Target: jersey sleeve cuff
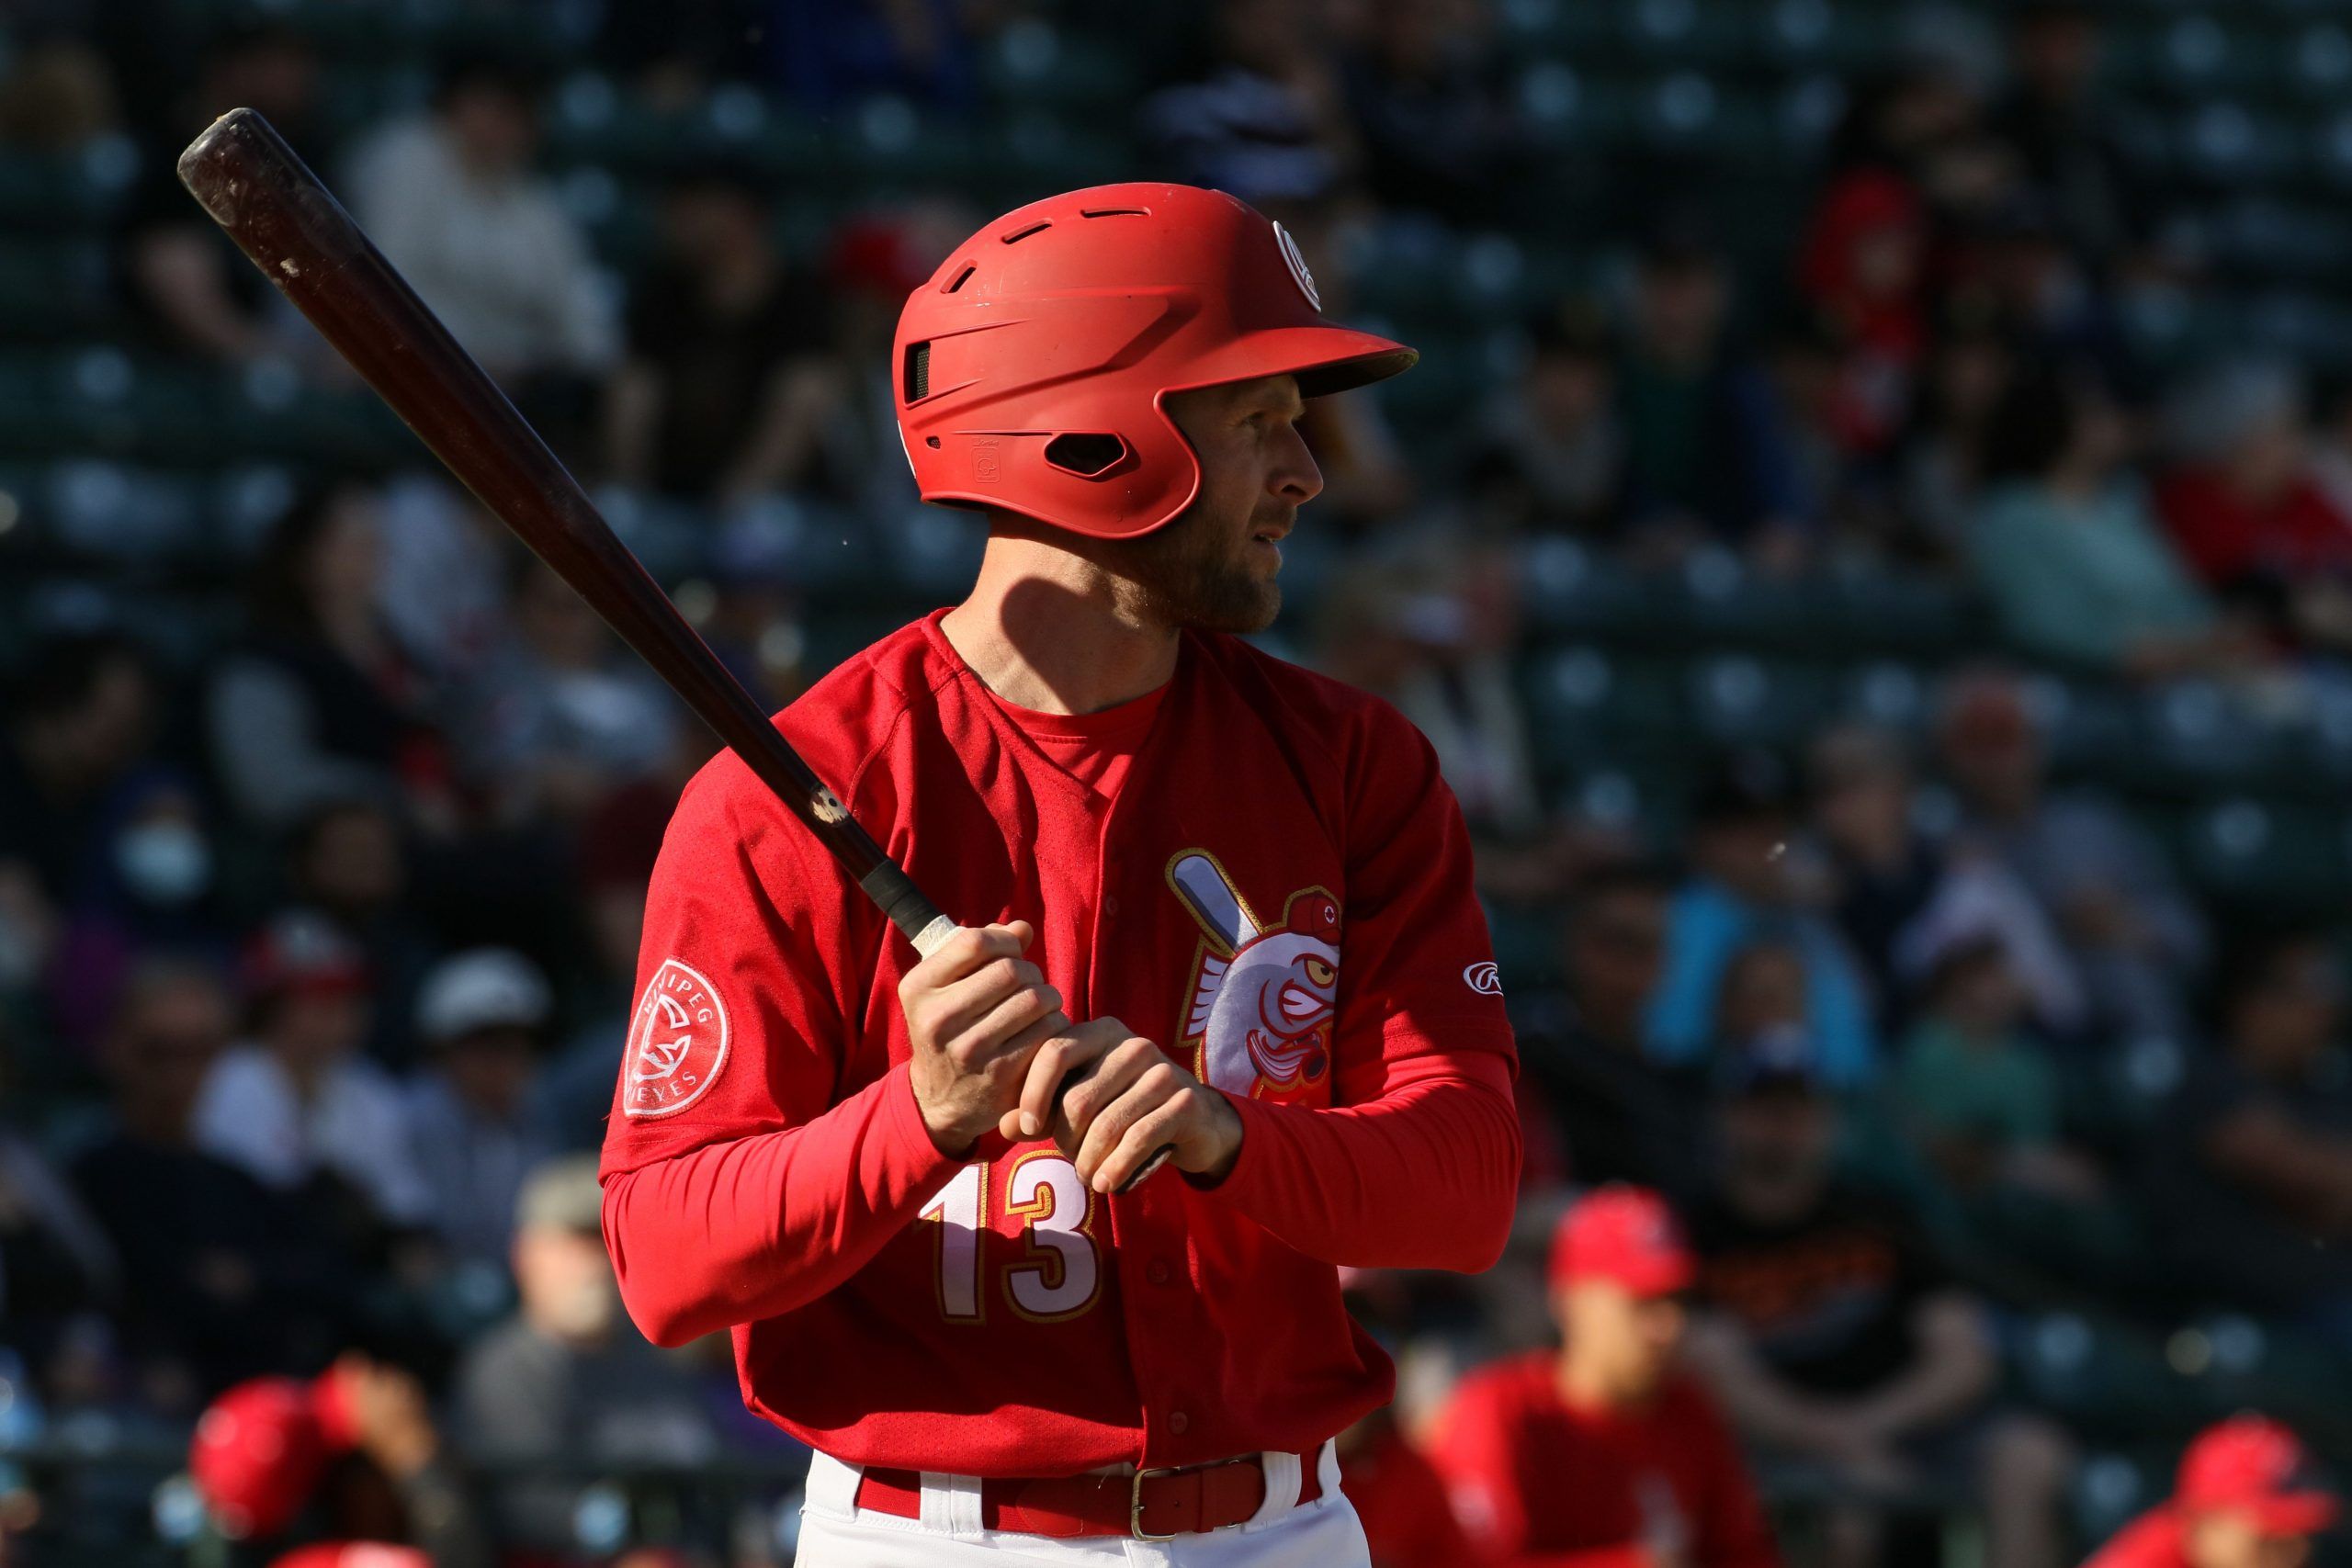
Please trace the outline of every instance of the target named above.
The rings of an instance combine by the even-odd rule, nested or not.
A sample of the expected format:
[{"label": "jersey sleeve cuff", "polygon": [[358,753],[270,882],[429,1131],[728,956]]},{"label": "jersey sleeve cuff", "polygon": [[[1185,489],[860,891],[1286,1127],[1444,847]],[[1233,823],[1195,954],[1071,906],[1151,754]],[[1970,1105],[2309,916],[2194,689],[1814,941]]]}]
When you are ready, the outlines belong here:
[{"label": "jersey sleeve cuff", "polygon": [[913,1090],[910,1064],[900,1063],[893,1066],[879,1083],[882,1101],[876,1129],[883,1146],[887,1167],[915,1185],[944,1176],[962,1162],[938,1150],[924,1122]]},{"label": "jersey sleeve cuff", "polygon": [[1186,1173],[1184,1179],[1201,1192],[1215,1195],[1249,1213],[1259,1186],[1262,1184],[1269,1162],[1265,1144],[1269,1134],[1262,1131],[1265,1117],[1272,1112],[1272,1109],[1256,1100],[1218,1089],[1236,1113],[1243,1131],[1235,1162],[1221,1179],[1212,1182]]}]

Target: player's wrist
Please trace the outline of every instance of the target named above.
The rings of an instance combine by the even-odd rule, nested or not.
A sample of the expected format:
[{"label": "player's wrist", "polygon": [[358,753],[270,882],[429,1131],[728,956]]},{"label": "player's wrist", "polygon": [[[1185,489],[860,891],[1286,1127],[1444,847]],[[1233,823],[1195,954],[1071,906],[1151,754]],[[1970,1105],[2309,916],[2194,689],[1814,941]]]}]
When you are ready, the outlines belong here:
[{"label": "player's wrist", "polygon": [[1204,1140],[1204,1147],[1181,1152],[1176,1163],[1193,1186],[1204,1189],[1217,1187],[1229,1176],[1238,1160],[1245,1134],[1244,1123],[1226,1096],[1215,1089],[1204,1088],[1202,1093],[1207,1108],[1208,1131]]}]

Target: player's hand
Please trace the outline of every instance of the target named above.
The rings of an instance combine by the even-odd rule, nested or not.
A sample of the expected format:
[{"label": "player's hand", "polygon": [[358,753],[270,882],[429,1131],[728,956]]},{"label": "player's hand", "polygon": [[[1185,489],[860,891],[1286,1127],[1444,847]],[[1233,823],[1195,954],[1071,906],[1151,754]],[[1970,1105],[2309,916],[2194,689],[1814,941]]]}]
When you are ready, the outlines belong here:
[{"label": "player's hand", "polygon": [[[1103,1018],[1075,1026],[1045,1042],[1030,1059],[1019,1106],[1002,1124],[1008,1135],[1035,1136],[1047,1130],[1092,1190],[1104,1194],[1119,1190],[1165,1146],[1180,1169],[1215,1180],[1227,1174],[1239,1152],[1243,1128],[1231,1104],[1147,1039],[1137,1036],[1116,1019]],[[1076,1073],[1066,1092],[1060,1087]]]},{"label": "player's hand", "polygon": [[1028,921],[1011,924],[961,929],[903,977],[898,990],[911,1041],[910,1075],[916,1100],[935,1146],[949,1156],[960,1156],[1003,1117],[1019,1094],[1031,1051],[1069,1026],[1058,993],[1022,954],[1035,936]]}]

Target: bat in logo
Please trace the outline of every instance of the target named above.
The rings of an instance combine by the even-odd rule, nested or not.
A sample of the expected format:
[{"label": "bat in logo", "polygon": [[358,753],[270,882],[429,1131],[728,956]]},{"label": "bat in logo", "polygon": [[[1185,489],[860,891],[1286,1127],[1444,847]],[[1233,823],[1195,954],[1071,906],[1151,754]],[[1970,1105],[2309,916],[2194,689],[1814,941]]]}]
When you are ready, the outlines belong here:
[{"label": "bat in logo", "polygon": [[1322,1078],[1329,1070],[1330,1026],[1336,1015],[1340,910],[1336,898],[1318,886],[1294,893],[1285,908],[1285,925],[1266,929],[1250,911],[1215,859],[1204,852],[1189,850],[1170,862],[1169,884],[1207,933],[1210,949],[1202,953],[1187,1015],[1186,1038],[1202,1041],[1205,1081],[1238,1093],[1289,1090]]}]

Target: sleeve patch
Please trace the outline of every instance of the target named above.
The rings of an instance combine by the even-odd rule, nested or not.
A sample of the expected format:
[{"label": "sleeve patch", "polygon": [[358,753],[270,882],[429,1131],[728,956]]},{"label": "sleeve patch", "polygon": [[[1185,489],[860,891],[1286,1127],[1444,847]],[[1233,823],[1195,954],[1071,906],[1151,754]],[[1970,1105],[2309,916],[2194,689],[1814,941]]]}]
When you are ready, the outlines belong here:
[{"label": "sleeve patch", "polygon": [[718,991],[703,975],[673,958],[664,960],[650,980],[633,1015],[624,1056],[622,1110],[628,1117],[651,1119],[673,1115],[690,1107],[707,1092],[725,1066],[729,1046],[729,1021]]}]

